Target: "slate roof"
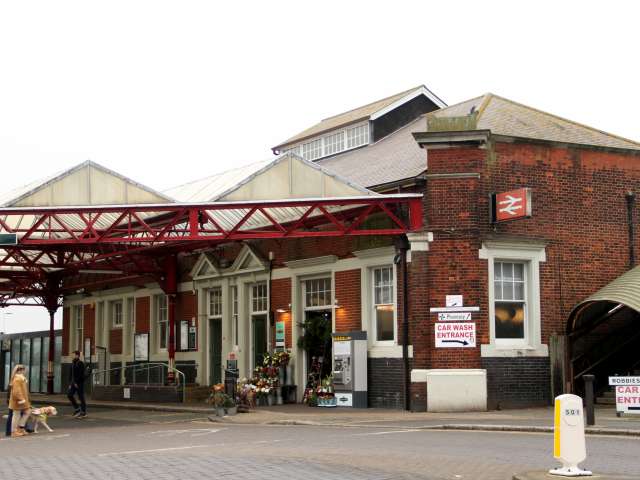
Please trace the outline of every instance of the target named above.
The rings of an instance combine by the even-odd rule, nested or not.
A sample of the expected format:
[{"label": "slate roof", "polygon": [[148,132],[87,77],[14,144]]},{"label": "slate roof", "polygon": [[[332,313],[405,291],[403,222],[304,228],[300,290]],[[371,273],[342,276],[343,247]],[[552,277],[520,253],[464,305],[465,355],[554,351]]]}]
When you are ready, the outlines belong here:
[{"label": "slate roof", "polygon": [[273,148],[276,149],[300,141],[337,128],[368,119],[377,112],[391,105],[402,98],[422,89],[432,101],[441,107],[447,105],[423,85],[421,85],[410,89],[357,108],[348,111],[334,116],[329,117],[286,140]]},{"label": "slate roof", "polygon": [[288,157],[294,157],[311,168],[322,171],[326,175],[346,184],[366,195],[374,194],[350,178],[346,178],[338,172],[333,171],[318,163],[310,162],[291,152],[287,152],[274,158],[249,164],[241,167],[225,171],[166,190],[163,193],[179,202],[211,202],[219,200],[253,179],[262,172],[267,170]]},{"label": "slate roof", "polygon": [[478,112],[475,129],[480,130],[490,130],[493,134],[569,143],[628,149],[640,150],[640,143],[581,124],[507,99],[491,93],[429,113],[427,118],[447,118],[471,115],[472,110]]},{"label": "slate roof", "polygon": [[426,158],[425,151],[421,149],[413,137],[413,132],[423,132],[426,128],[426,121],[424,115],[391,134],[370,145],[357,149],[348,151],[332,157],[320,159],[317,163],[344,177],[369,188],[402,180],[415,177],[426,171]]}]

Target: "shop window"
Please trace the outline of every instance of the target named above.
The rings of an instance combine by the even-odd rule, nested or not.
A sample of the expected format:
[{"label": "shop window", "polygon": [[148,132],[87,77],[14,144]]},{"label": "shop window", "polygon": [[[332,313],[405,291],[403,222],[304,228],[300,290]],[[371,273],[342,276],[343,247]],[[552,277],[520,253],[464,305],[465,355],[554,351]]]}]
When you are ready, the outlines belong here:
[{"label": "shop window", "polygon": [[123,324],[123,301],[115,301],[111,303],[112,327],[115,328],[122,328]]},{"label": "shop window", "polygon": [[156,298],[156,315],[158,330],[158,346],[160,350],[166,350],[168,345],[169,330],[168,325],[168,301],[166,295],[158,295]]},{"label": "shop window", "polygon": [[196,326],[191,326],[189,320],[181,320],[180,323],[180,351],[196,350]]},{"label": "shop window", "polygon": [[372,269],[373,283],[373,312],[374,322],[375,340],[379,342],[395,341],[395,312],[394,289],[394,272],[392,266],[385,266]]}]

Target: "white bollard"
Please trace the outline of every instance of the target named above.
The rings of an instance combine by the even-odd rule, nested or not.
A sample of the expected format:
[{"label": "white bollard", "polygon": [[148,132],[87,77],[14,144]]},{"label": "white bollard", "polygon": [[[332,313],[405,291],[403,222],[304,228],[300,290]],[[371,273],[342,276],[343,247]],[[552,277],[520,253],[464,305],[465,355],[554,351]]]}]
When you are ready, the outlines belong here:
[{"label": "white bollard", "polygon": [[586,476],[593,475],[591,471],[582,470],[577,464],[586,459],[586,448],[584,428],[584,418],[582,401],[581,397],[570,394],[564,394],[555,398],[554,424],[554,457],[562,463],[562,467],[550,470],[549,474],[564,476]]}]

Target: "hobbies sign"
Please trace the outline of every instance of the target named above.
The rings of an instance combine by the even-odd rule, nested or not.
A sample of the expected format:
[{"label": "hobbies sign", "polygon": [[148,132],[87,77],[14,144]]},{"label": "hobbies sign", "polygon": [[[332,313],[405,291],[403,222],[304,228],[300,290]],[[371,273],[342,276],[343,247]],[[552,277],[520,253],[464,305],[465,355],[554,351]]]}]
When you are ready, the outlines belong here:
[{"label": "hobbies sign", "polygon": [[615,390],[616,406],[616,410],[619,412],[640,414],[640,376],[633,377],[609,377],[609,385],[613,386]]},{"label": "hobbies sign", "polygon": [[472,348],[476,347],[476,323],[466,322],[468,323],[435,323],[435,338],[436,348]]}]

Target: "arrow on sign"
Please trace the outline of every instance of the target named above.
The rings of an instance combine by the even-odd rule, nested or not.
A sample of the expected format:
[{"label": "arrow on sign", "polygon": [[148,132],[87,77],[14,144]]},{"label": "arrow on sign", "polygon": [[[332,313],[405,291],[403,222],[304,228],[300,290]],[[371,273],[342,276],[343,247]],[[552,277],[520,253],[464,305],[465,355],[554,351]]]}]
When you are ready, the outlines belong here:
[{"label": "arrow on sign", "polygon": [[469,343],[465,340],[466,341],[456,340],[442,340],[442,343],[459,343],[463,345],[468,345]]},{"label": "arrow on sign", "polygon": [[512,195],[507,195],[505,200],[500,201],[498,205],[507,205],[504,207],[499,209],[499,212],[503,212],[512,215],[516,215],[518,210],[523,208],[522,204],[518,205],[517,204],[522,202],[523,199],[511,196]]}]

